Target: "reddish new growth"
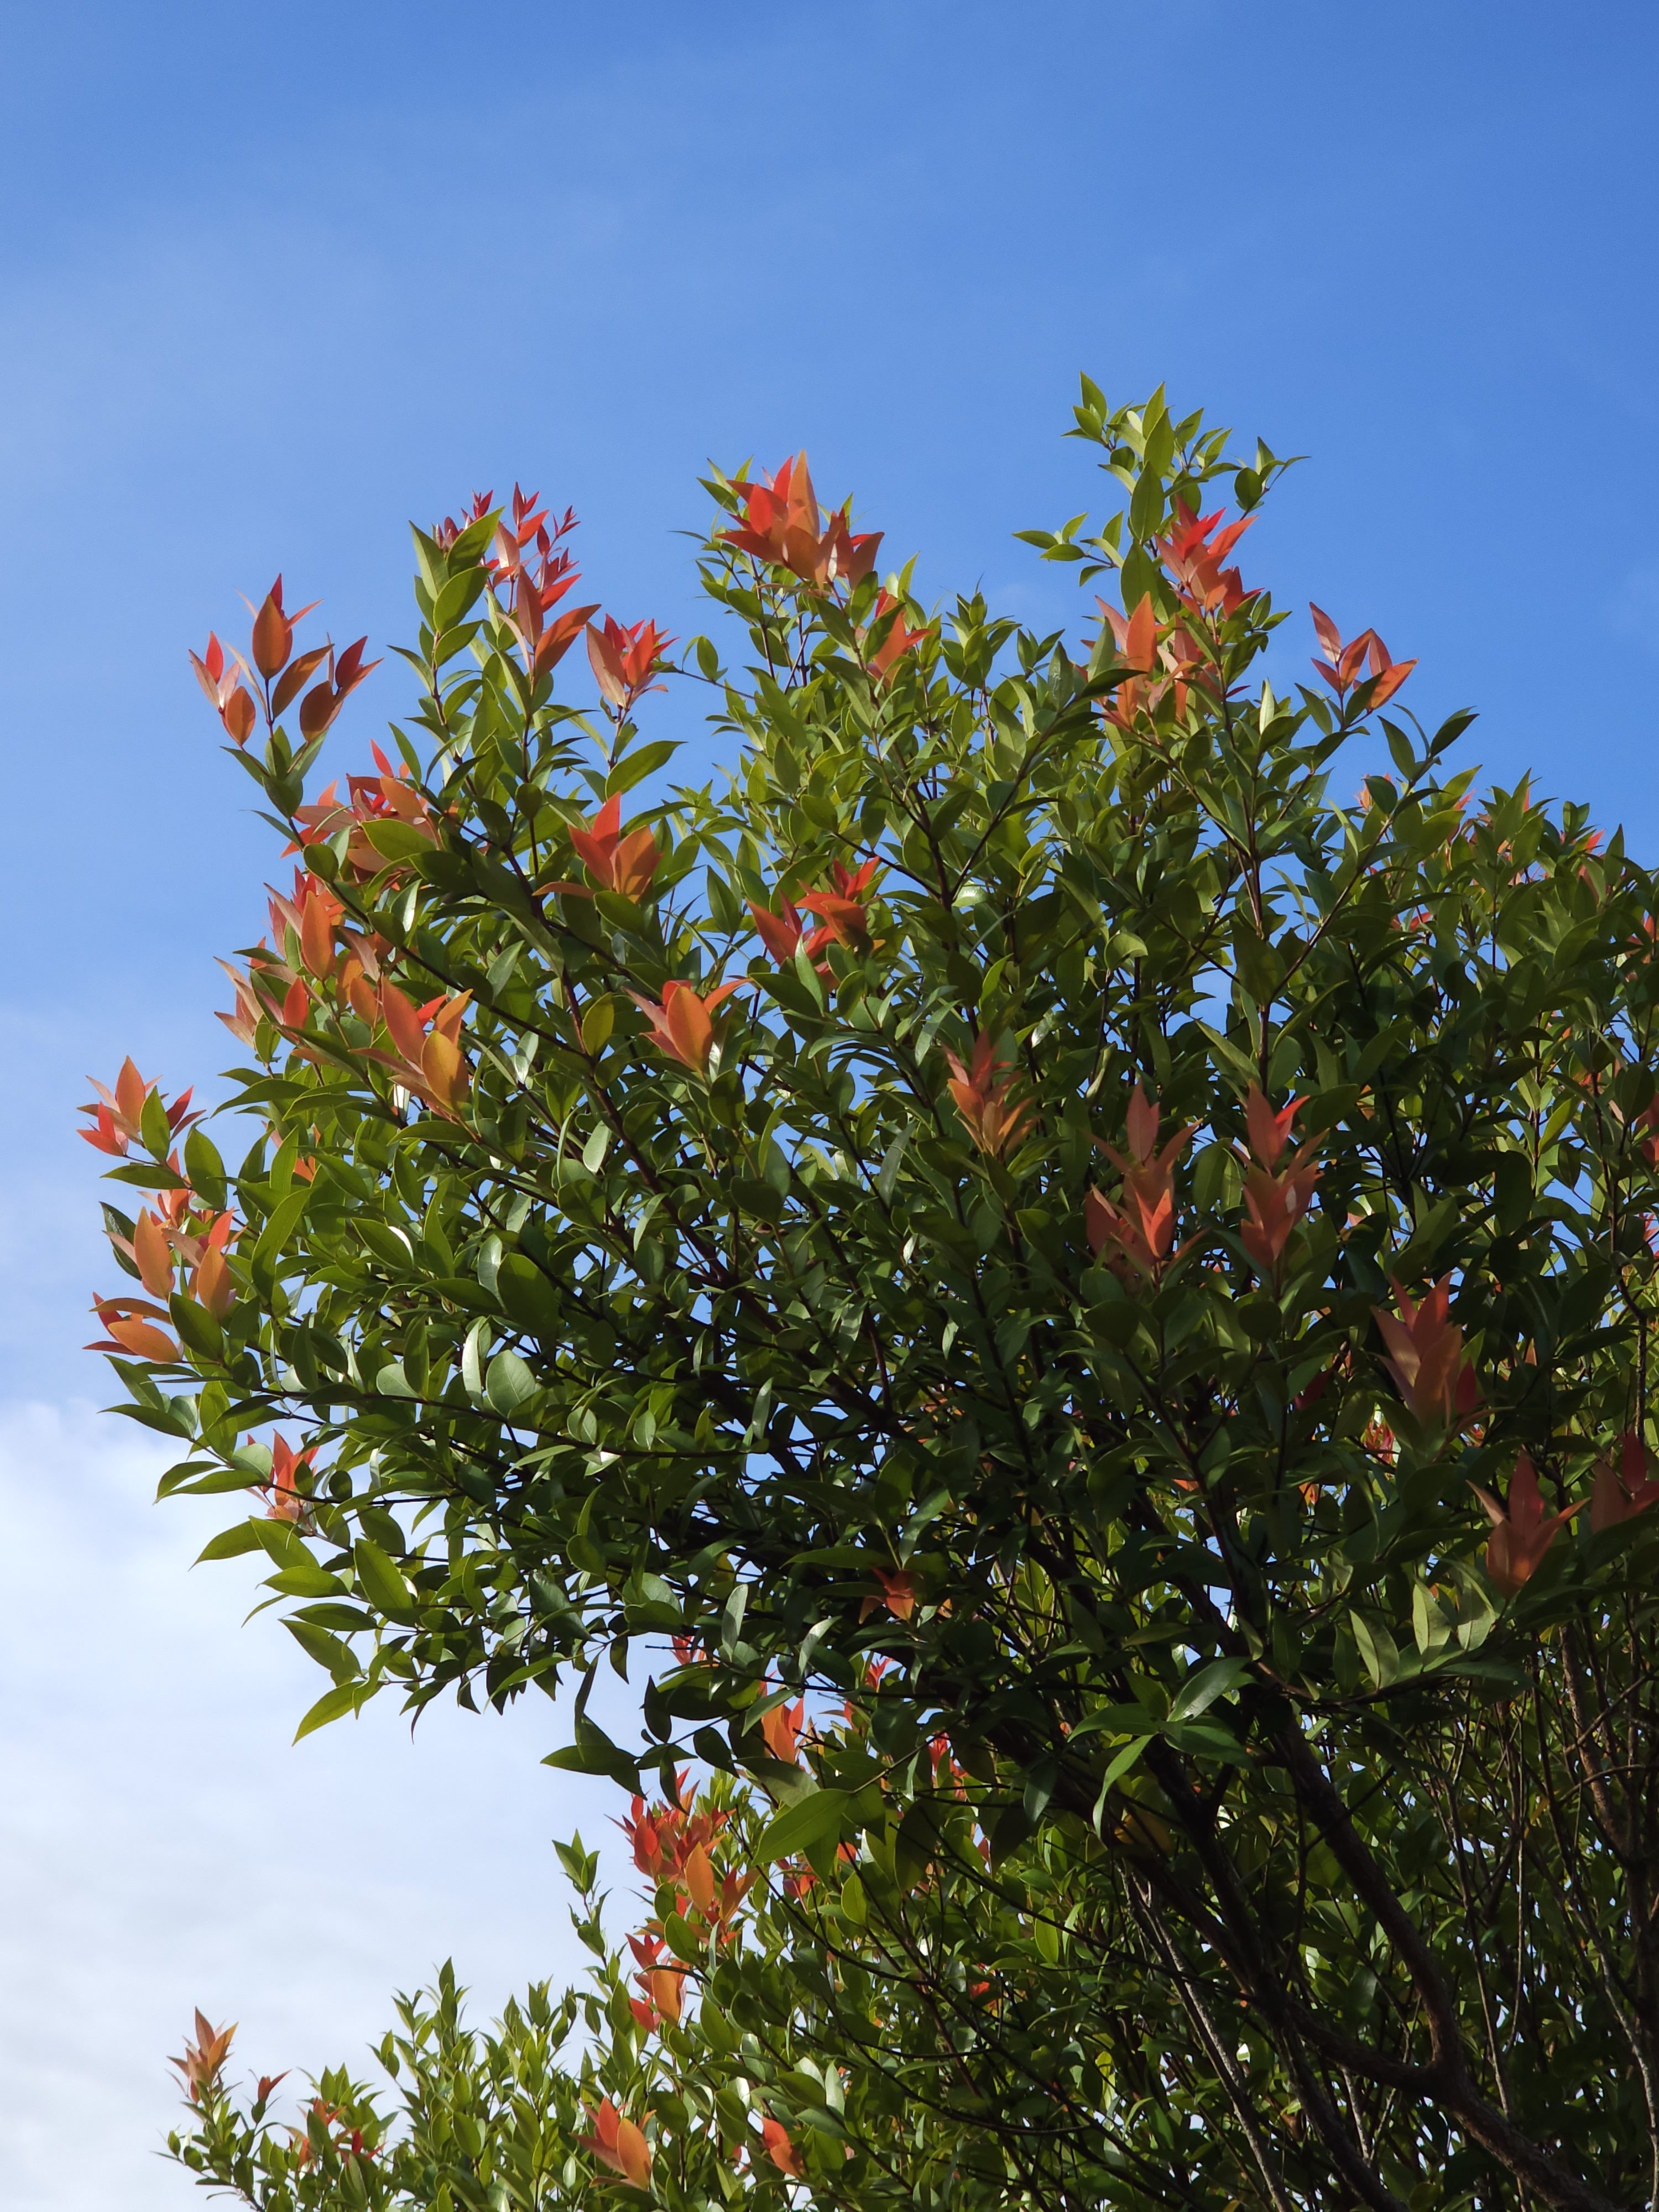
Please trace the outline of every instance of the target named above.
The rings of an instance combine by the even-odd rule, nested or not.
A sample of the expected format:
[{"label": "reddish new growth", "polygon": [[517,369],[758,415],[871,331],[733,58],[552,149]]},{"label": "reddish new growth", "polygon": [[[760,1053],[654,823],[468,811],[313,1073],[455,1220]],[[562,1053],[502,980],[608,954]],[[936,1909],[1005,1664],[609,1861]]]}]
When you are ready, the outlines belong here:
[{"label": "reddish new growth", "polygon": [[371,748],[380,774],[374,776],[350,776],[347,779],[348,798],[343,803],[337,796],[337,784],[331,782],[314,802],[297,807],[293,818],[301,828],[302,846],[326,843],[343,835],[345,865],[359,880],[368,881],[404,858],[407,842],[402,833],[411,830],[424,842],[435,846],[439,836],[427,801],[414,784],[406,763],[395,768],[377,743]]},{"label": "reddish new growth", "polygon": [[780,2172],[793,2179],[804,2177],[805,2168],[800,2151],[781,2123],[769,2116],[762,2119],[762,2140],[767,2155]]},{"label": "reddish new growth", "polygon": [[609,2097],[599,2105],[587,2134],[579,2139],[585,2148],[642,2192],[649,2190],[653,2157],[641,2128],[634,2122],[620,2114]]},{"label": "reddish new growth", "polygon": [[831,888],[805,890],[797,895],[797,905],[818,917],[823,927],[812,936],[812,946],[831,939],[862,954],[872,950],[866,897],[880,870],[878,862],[869,860],[851,872],[837,862],[830,865]]},{"label": "reddish new growth", "polygon": [[1462,1332],[1449,1317],[1451,1277],[1449,1273],[1432,1286],[1419,1303],[1414,1304],[1397,1281],[1393,1284],[1398,1316],[1376,1307],[1372,1310],[1389,1351],[1384,1362],[1403,1402],[1418,1419],[1443,1425],[1460,1425],[1475,1412],[1481,1400],[1474,1368],[1464,1355]]},{"label": "reddish new growth", "polygon": [[186,1294],[222,1322],[234,1299],[235,1288],[225,1255],[241,1227],[231,1212],[204,1210],[186,1186],[156,1194],[153,1206],[140,1212],[130,1238],[111,1231],[111,1245],[129,1261],[150,1297],[166,1301],[174,1294],[176,1272],[182,1263]]},{"label": "reddish new growth", "polygon": [[252,694],[242,679],[252,680],[245,661],[233,648],[228,653],[215,633],[210,632],[204,656],[188,655],[203,689],[217,713],[227,732],[238,746],[245,744],[255,728],[258,709]]},{"label": "reddish new growth", "polygon": [[[930,624],[911,629],[906,619],[902,604],[882,588],[878,593],[870,623],[859,632],[860,646],[869,647],[865,658],[870,671],[884,684],[890,679],[902,658],[929,635]],[[872,636],[878,641],[872,647],[868,644]]]},{"label": "reddish new growth", "polygon": [[993,1038],[986,1032],[975,1042],[969,1062],[965,1065],[951,1049],[944,1048],[944,1057],[951,1074],[946,1088],[975,1148],[994,1158],[1003,1158],[1028,1133],[1036,1109],[1030,1101],[1018,1101],[1012,1097],[1018,1076],[996,1057]]},{"label": "reddish new growth", "polygon": [[1521,1451],[1510,1485],[1506,1507],[1480,1486],[1473,1486],[1493,1526],[1485,1553],[1485,1567],[1492,1582],[1506,1595],[1515,1595],[1534,1572],[1561,1528],[1589,1502],[1581,1498],[1553,1514],[1545,1515],[1537,1475],[1529,1455]]},{"label": "reddish new growth", "polygon": [[1252,1261],[1263,1273],[1277,1275],[1291,1235],[1307,1212],[1322,1170],[1314,1161],[1320,1140],[1305,1142],[1281,1165],[1295,1115],[1306,1099],[1294,1099],[1276,1113],[1257,1085],[1250,1085],[1246,1107],[1249,1152],[1243,1179],[1247,1218],[1240,1228],[1241,1240]]},{"label": "reddish new growth", "polygon": [[[88,1079],[98,1097],[77,1109],[93,1119],[93,1127],[78,1132],[94,1147],[114,1157],[126,1157],[131,1142],[142,1138],[142,1124],[146,1100],[158,1088],[154,1082],[143,1077],[130,1057],[125,1060],[112,1091],[95,1079]],[[193,1089],[188,1089],[164,1111],[168,1137],[176,1137],[203,1116],[189,1110]]]},{"label": "reddish new growth", "polygon": [[1340,702],[1346,702],[1347,692],[1361,681],[1368,660],[1370,674],[1367,708],[1378,708],[1392,697],[1416,667],[1416,659],[1395,663],[1375,629],[1367,629],[1345,644],[1332,618],[1311,602],[1310,609],[1319,641],[1327,657],[1312,664]]},{"label": "reddish new growth", "polygon": [[194,2016],[196,2041],[186,2040],[184,2055],[167,2062],[179,2070],[191,2103],[198,2103],[218,2090],[236,2030],[235,2022],[222,2029],[215,2029],[198,2007]]},{"label": "reddish new growth", "polygon": [[[554,616],[553,611],[580,578],[570,550],[559,543],[576,526],[574,512],[568,509],[550,532],[536,495],[525,495],[515,483],[511,526],[504,520],[497,525],[488,565],[493,589],[501,595],[504,612],[523,652],[526,669],[533,684],[550,673],[598,609],[597,602],[571,608]],[[473,520],[481,520],[490,509],[491,494],[475,496]],[[448,521],[438,532],[440,544],[452,544],[459,531]]]},{"label": "reddish new growth", "polygon": [[1120,664],[1128,672],[1101,709],[1105,720],[1127,732],[1136,730],[1142,715],[1152,714],[1168,696],[1178,719],[1186,712],[1188,680],[1203,655],[1189,632],[1177,623],[1161,632],[1151,596],[1144,596],[1127,617],[1102,599],[1096,602],[1113,635]]},{"label": "reddish new growth", "polygon": [[1162,1112],[1138,1082],[1129,1101],[1127,1117],[1127,1156],[1100,1139],[1096,1144],[1119,1170],[1122,1185],[1115,1201],[1091,1188],[1085,1201],[1085,1229],[1092,1252],[1121,1272],[1157,1282],[1191,1249],[1194,1238],[1174,1249],[1176,1205],[1173,1184],[1175,1162],[1194,1133],[1191,1125],[1180,1130],[1160,1147],[1158,1142]]},{"label": "reddish new growth", "polygon": [[663,2021],[677,2025],[683,2014],[687,1968],[670,1961],[665,1964],[664,1938],[649,1931],[628,1936],[629,1946],[640,1970],[635,1978],[642,1995],[629,2000],[632,2013],[643,2034],[653,2033]]},{"label": "reddish new growth", "polygon": [[[662,856],[650,830],[644,826],[623,835],[620,823],[620,796],[612,794],[589,823],[573,825],[568,833],[573,850],[596,884],[635,901],[644,896]],[[546,888],[589,896],[581,886],[559,882]]]},{"label": "reddish new growth", "polygon": [[772,1756],[785,1765],[799,1765],[799,1747],[805,1726],[805,1698],[800,1698],[792,1705],[787,1701],[774,1707],[763,1717],[760,1724],[762,1737]]},{"label": "reddish new growth", "polygon": [[[240,1229],[232,1214],[204,1206],[183,1180],[177,1152],[168,1152],[166,1166],[177,1182],[140,1213],[131,1237],[112,1231],[111,1242],[137,1277],[148,1297],[95,1297],[92,1306],[106,1334],[87,1349],[168,1365],[180,1359],[179,1345],[165,1328],[181,1267],[184,1293],[222,1320],[230,1307],[236,1289],[227,1264],[227,1249]],[[118,1158],[125,1157],[133,1140],[143,1140],[143,1123],[153,1097],[160,1115],[162,1141],[203,1117],[189,1111],[188,1089],[170,1108],[130,1059],[125,1061],[113,1090],[93,1082],[99,1098],[79,1109],[93,1117],[94,1127],[80,1132],[95,1148]]]},{"label": "reddish new growth", "polygon": [[629,994],[650,1023],[653,1042],[662,1053],[706,1079],[717,1036],[711,1016],[729,995],[744,988],[740,982],[724,982],[703,995],[675,978],[665,982],[661,1001],[653,1000],[637,993]]},{"label": "reddish new growth", "polygon": [[1222,519],[1220,509],[1206,518],[1177,503],[1175,520],[1166,535],[1154,541],[1160,557],[1175,580],[1178,596],[1188,609],[1208,615],[1230,615],[1257,594],[1243,587],[1238,569],[1220,565],[1252,523],[1252,517],[1237,520],[1213,536]]},{"label": "reddish new growth", "polygon": [[647,690],[665,688],[649,680],[665,661],[668,649],[677,641],[674,637],[659,632],[653,620],[643,620],[626,628],[607,615],[602,630],[590,623],[586,632],[590,664],[603,696],[619,716],[627,714]]},{"label": "reddish new growth", "polygon": [[279,1431],[271,1442],[271,1471],[269,1483],[257,1486],[258,1493],[267,1498],[266,1517],[303,1527],[308,1525],[308,1497],[297,1487],[297,1479],[301,1470],[313,1470],[316,1446],[311,1446],[296,1454]]},{"label": "reddish new growth", "polygon": [[[629,1840],[635,1865],[659,1890],[665,1886],[677,1893],[683,1917],[700,1919],[722,1945],[732,1941],[739,1909],[754,1880],[753,1874],[717,1873],[709,1850],[730,1819],[725,1812],[690,1810],[680,1802],[647,1806],[642,1796],[634,1796],[630,1814],[618,1823]],[[641,1932],[627,1939],[640,1971],[635,1978],[641,1994],[629,2002],[642,2033],[654,2033],[665,2021],[674,2025],[683,2015],[686,1969],[665,1957],[663,1923],[653,1918]],[[774,1725],[765,1732],[775,1755],[782,1756],[793,1739],[786,1736],[788,1723],[781,1708],[768,1718]],[[688,1776],[684,1771],[676,1777],[675,1796],[678,1801]]]},{"label": "reddish new growth", "polygon": [[[793,961],[803,944],[809,959],[833,941],[862,955],[872,951],[867,896],[878,872],[878,864],[871,860],[852,872],[837,862],[830,866],[831,888],[801,892],[795,901],[780,895],[778,912],[750,902],[750,913],[768,953],[780,966]],[[819,917],[819,927],[807,932],[801,909]],[[828,962],[813,959],[819,974],[827,976],[830,972]]]},{"label": "reddish new growth", "polygon": [[902,1623],[913,1617],[919,1595],[918,1585],[915,1576],[909,1570],[872,1567],[872,1575],[879,1586],[879,1594],[866,1595],[860,1606],[860,1622],[867,1620],[872,1613],[884,1609]]},{"label": "reddish new growth", "polygon": [[1650,1457],[1638,1431],[1627,1431],[1619,1438],[1616,1461],[1612,1453],[1604,1453],[1596,1460],[1590,1503],[1591,1528],[1597,1532],[1620,1524],[1637,1516],[1659,1498],[1659,1482],[1652,1479]]},{"label": "reddish new growth", "polygon": [[366,1048],[362,1056],[388,1068],[402,1088],[448,1119],[459,1119],[460,1104],[470,1085],[471,1071],[460,1042],[461,1024],[471,1000],[471,993],[437,996],[417,1008],[391,981],[381,979],[376,1009],[387,1044]]},{"label": "reddish new growth", "polygon": [[[658,1886],[672,1886],[724,1943],[731,1939],[737,1913],[753,1881],[754,1873],[717,1875],[708,1849],[728,1822],[725,1812],[686,1810],[679,1804],[658,1803],[648,1808],[641,1796],[634,1796],[631,1815],[619,1822],[632,1847],[635,1865]],[[687,1776],[684,1771],[677,1778],[677,1795],[683,1790]]]},{"label": "reddish new growth", "polygon": [[855,585],[872,569],[882,533],[855,535],[850,528],[850,500],[820,528],[820,511],[804,452],[786,461],[770,481],[754,485],[740,480],[732,487],[744,501],[741,525],[718,533],[717,541],[749,553],[758,562],[790,569],[803,580],[823,591],[840,579]]},{"label": "reddish new growth", "polygon": [[[236,745],[245,745],[255,726],[258,709],[250,687],[257,684],[263,694],[266,723],[271,726],[297,696],[300,700],[299,723],[302,740],[320,738],[337,717],[346,698],[380,662],[363,662],[366,636],[337,653],[331,641],[293,658],[294,627],[319,603],[313,602],[291,614],[284,609],[283,578],[279,574],[255,615],[250,646],[253,669],[233,649],[229,653],[212,632],[204,656],[189,655],[203,689]],[[328,666],[323,680],[307,690],[305,687],[325,661]]]}]

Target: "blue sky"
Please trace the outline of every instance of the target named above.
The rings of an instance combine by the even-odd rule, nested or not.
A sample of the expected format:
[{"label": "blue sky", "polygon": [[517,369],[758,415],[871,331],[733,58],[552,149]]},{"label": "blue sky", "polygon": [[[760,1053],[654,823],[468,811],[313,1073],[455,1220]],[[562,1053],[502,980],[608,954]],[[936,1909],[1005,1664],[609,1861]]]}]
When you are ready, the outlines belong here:
[{"label": "blue sky", "polygon": [[[145,1508],[143,1451],[86,1413],[105,1394],[84,1341],[86,1296],[101,1279],[93,1158],[70,1133],[87,1072],[110,1076],[125,1050],[174,1087],[226,1060],[215,954],[257,936],[274,855],[183,657],[283,570],[295,600],[320,596],[337,637],[404,634],[405,526],[516,477],[579,509],[586,575],[612,611],[698,628],[686,548],[702,462],[809,448],[821,490],[854,501],[929,597],[970,586],[1043,627],[1081,620],[1073,587],[1011,538],[1098,501],[1102,482],[1063,430],[1079,368],[1117,400],[1153,386],[1307,459],[1245,544],[1247,574],[1418,657],[1417,710],[1481,709],[1465,754],[1509,781],[1526,766],[1659,854],[1653,700],[1659,657],[1654,404],[1656,16],[1650,7],[1439,4],[946,4],[526,6],[14,4],[0,14],[0,738],[13,799],[3,905],[9,1079],[0,1092],[0,1475],[13,1534],[45,1570],[4,1633],[6,1759],[28,1790],[0,1845],[0,1875],[40,1904],[4,1932],[0,2072],[33,2118],[0,2126],[0,2186],[27,2212],[185,2201],[146,2149],[167,2110],[154,2057],[189,2002],[245,2014],[261,2062],[322,2058],[380,2018],[382,1992],[453,1944],[490,1995],[556,1962],[559,1918],[544,1836],[570,1820],[529,1757],[547,1732],[458,1723],[410,1754],[391,1723],[285,1753],[305,1683],[269,1626],[236,1632],[242,1591],[181,1572],[195,1532]],[[249,1898],[293,1834],[319,1858],[307,1892],[323,1927],[299,1969]],[[347,710],[331,765],[353,767],[400,694],[386,668]],[[695,706],[667,700],[664,725],[696,736]],[[42,1591],[80,1577],[73,1618]],[[445,1803],[442,1850],[419,1808]]]}]

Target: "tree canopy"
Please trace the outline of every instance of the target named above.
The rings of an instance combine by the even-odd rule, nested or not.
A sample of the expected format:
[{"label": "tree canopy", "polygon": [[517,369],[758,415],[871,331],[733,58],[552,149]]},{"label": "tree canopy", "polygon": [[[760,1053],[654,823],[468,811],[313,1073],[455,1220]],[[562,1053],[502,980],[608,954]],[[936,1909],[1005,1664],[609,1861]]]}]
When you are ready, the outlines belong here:
[{"label": "tree canopy", "polygon": [[[161,1490],[238,1501],[207,1556],[264,1553],[284,1624],[330,1679],[302,1730],[392,1692],[410,1707],[569,1691],[559,1765],[618,1783],[643,1895],[620,1942],[581,1839],[561,1846],[592,1979],[563,1996],[536,1987],[487,2035],[465,2027],[453,1978],[402,2006],[381,2090],[326,2072],[296,2121],[273,2083],[236,2088],[225,2035],[198,2017],[179,2156],[251,2205],[516,2212],[613,2193],[619,2205],[1230,2208],[1659,2205],[1659,1725],[1655,1711],[1656,1420],[1647,1381],[1659,1184],[1656,878],[1571,806],[1450,766],[1468,714],[1425,727],[1401,692],[1415,665],[1315,609],[1312,669],[1240,543],[1285,463],[1153,398],[1115,409],[1085,379],[1073,434],[1097,450],[1113,511],[1027,537],[1094,588],[1080,636],[1036,635],[973,595],[930,611],[793,459],[771,476],[713,473],[701,579],[720,619],[689,645],[576,605],[573,526],[519,494],[416,534],[418,704],[365,772],[306,793],[365,651],[300,645],[278,582],[242,655],[211,641],[197,672],[298,869],[234,977],[233,1113],[262,1133],[232,1170],[194,1111],[125,1066],[87,1132],[143,1206],[105,1214],[125,1289],[97,1303],[130,1414],[181,1445]],[[668,678],[702,686],[731,772],[665,791],[651,694]],[[616,1742],[588,1710],[602,1666],[630,1682],[641,1733]]]}]

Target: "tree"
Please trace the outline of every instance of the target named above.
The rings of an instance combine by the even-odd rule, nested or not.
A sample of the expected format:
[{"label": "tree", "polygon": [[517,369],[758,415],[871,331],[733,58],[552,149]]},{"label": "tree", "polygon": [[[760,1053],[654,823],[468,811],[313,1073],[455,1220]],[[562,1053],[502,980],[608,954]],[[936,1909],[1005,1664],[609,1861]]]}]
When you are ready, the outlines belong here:
[{"label": "tree", "polygon": [[[576,606],[570,528],[519,495],[416,535],[419,705],[373,774],[303,794],[364,649],[300,648],[276,586],[242,659],[212,640],[198,672],[301,868],[235,980],[236,1109],[267,1128],[233,1175],[192,1113],[126,1067],[88,1132],[149,1202],[106,1218],[134,1291],[98,1301],[131,1415],[185,1444],[164,1492],[264,1492],[207,1550],[266,1554],[288,1627],[332,1679],[302,1730],[395,1689],[409,1706],[574,1687],[565,1765],[629,1789],[645,1926],[613,1947],[580,1838],[561,1849],[597,1966],[587,1992],[531,1995],[485,2039],[462,2027],[453,1983],[410,2004],[384,2055],[406,2102],[398,2127],[344,2075],[324,2075],[302,2134],[238,2101],[210,2022],[189,2048],[187,2163],[258,2206],[548,2206],[602,2184],[676,2208],[767,2199],[849,2205],[1630,2207],[1659,2203],[1659,1723],[1655,1711],[1656,1416],[1647,1382],[1659,1168],[1655,878],[1584,817],[1445,768],[1467,713],[1426,731],[1396,701],[1414,665],[1316,611],[1315,682],[1262,671],[1284,615],[1229,562],[1284,463],[1164,404],[1113,410],[1085,380],[1074,428],[1127,497],[1103,526],[1028,533],[1042,556],[1118,586],[1083,644],[1031,635],[971,596],[933,616],[793,461],[770,479],[715,474],[702,580],[747,658],[696,638],[684,663],[738,758],[730,777],[622,812],[673,750],[645,730],[673,640]],[[587,1711],[603,1662],[635,1683],[641,1736],[616,1744]],[[585,635],[599,710],[555,696],[562,657]]]}]

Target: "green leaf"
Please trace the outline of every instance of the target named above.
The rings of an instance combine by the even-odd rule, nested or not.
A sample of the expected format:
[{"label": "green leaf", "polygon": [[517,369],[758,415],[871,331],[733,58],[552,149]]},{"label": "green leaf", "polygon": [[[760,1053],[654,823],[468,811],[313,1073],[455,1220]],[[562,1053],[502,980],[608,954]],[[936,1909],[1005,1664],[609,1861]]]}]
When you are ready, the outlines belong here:
[{"label": "green leaf", "polygon": [[349,1712],[355,1713],[372,1691],[365,1685],[358,1683],[340,1683],[320,1697],[306,1713],[296,1729],[293,1741],[296,1744],[307,1736]]},{"label": "green leaf", "polygon": [[314,1662],[319,1663],[341,1684],[355,1680],[362,1671],[355,1656],[344,1643],[319,1625],[291,1614],[284,1619],[283,1625]]},{"label": "green leaf", "polygon": [[484,1391],[491,1406],[504,1419],[509,1419],[539,1394],[535,1376],[523,1358],[508,1347],[496,1353],[490,1362]]},{"label": "green leaf", "polygon": [[364,825],[362,833],[378,854],[389,863],[406,862],[429,855],[433,850],[432,839],[410,824],[392,817],[378,817]]},{"label": "green leaf", "polygon": [[226,1175],[220,1154],[200,1125],[192,1127],[185,1137],[183,1155],[185,1171],[190,1185],[210,1207],[222,1212],[228,1203],[228,1188]]},{"label": "green leaf", "polygon": [[612,767],[606,779],[605,797],[627,793],[666,763],[679,748],[679,740],[657,740],[632,750]]},{"label": "green leaf", "polygon": [[459,622],[481,597],[487,581],[487,572],[480,566],[451,575],[436,596],[429,625],[436,634],[443,632]]},{"label": "green leaf", "polygon": [[611,996],[602,995],[592,1000],[583,1014],[580,1031],[584,1049],[591,1055],[596,1057],[602,1053],[612,1033],[616,1017],[616,1002]]},{"label": "green leaf", "polygon": [[240,1556],[263,1547],[258,1522],[250,1519],[222,1532],[209,1540],[198,1555],[197,1564],[222,1560]]},{"label": "green leaf", "polygon": [[1363,1662],[1374,1686],[1386,1689],[1399,1675],[1400,1660],[1397,1644],[1389,1630],[1380,1621],[1373,1623],[1357,1610],[1350,1617],[1353,1635]]},{"label": "green leaf", "polygon": [[842,1790],[823,1788],[801,1796],[774,1815],[761,1833],[755,1844],[756,1857],[767,1864],[798,1856],[827,1841],[842,1838],[850,1812],[850,1800]]},{"label": "green leaf", "polygon": [[1092,1824],[1097,1832],[1102,1831],[1107,1801],[1110,1792],[1137,1765],[1152,1737],[1148,1735],[1133,1738],[1116,1752],[1104,1771],[1091,1816]]},{"label": "green leaf", "polygon": [[541,1763],[555,1769],[608,1778],[632,1792],[640,1787],[638,1764],[610,1739],[604,1730],[583,1715],[574,1721],[574,1743],[545,1756]]},{"label": "green leaf", "polygon": [[366,1538],[360,1538],[353,1547],[354,1564],[362,1595],[379,1610],[394,1620],[412,1619],[416,1607],[415,1595],[398,1566],[384,1550]]},{"label": "green leaf", "polygon": [[1229,1693],[1252,1671],[1249,1660],[1237,1656],[1214,1660],[1187,1678],[1171,1702],[1168,1719],[1172,1723],[1194,1718],[1205,1712],[1214,1701]]},{"label": "green leaf", "polygon": [[265,1586],[281,1595],[310,1598],[343,1597],[349,1594],[343,1580],[307,1559],[283,1568],[267,1579]]}]

